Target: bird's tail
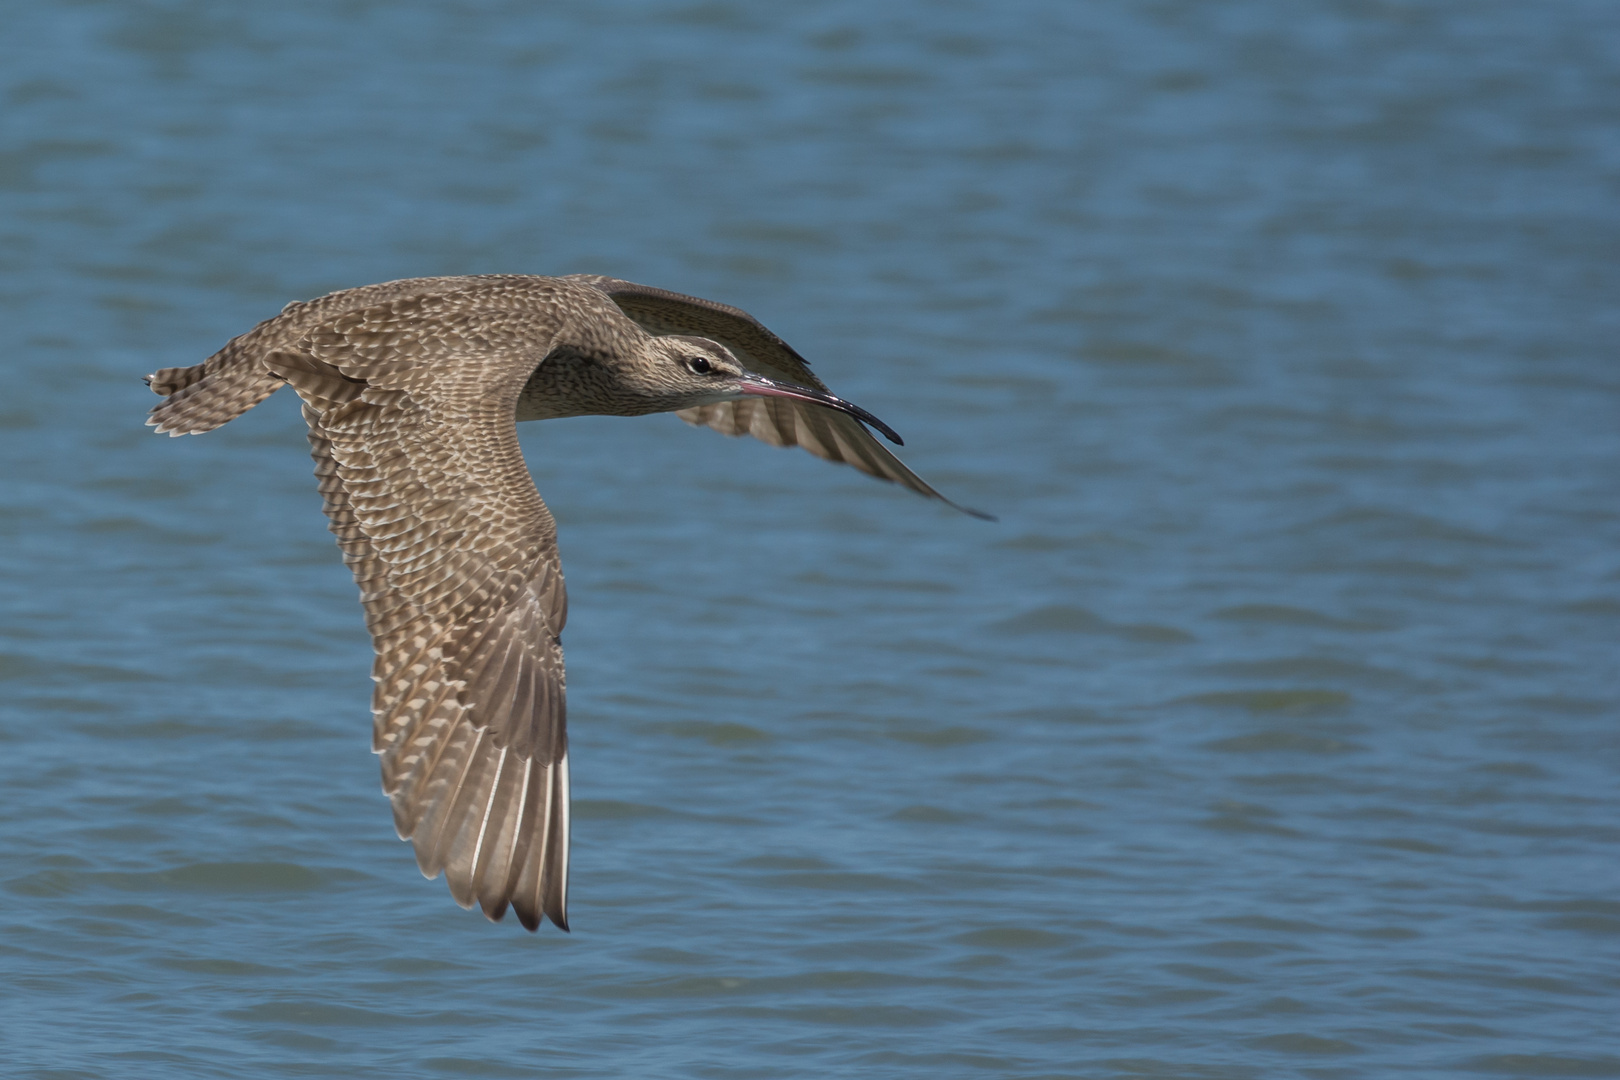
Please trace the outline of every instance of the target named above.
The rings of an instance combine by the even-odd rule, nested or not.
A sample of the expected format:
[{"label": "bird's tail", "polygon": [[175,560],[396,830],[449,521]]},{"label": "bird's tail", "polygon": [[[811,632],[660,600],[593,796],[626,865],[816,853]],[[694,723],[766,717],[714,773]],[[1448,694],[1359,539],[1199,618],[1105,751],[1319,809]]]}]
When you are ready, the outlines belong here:
[{"label": "bird's tail", "polygon": [[158,432],[176,436],[209,431],[233,419],[275,392],[286,380],[265,369],[254,331],[234,339],[203,363],[192,366],[160,369],[145,379],[155,393],[167,399],[152,409],[146,423]]}]

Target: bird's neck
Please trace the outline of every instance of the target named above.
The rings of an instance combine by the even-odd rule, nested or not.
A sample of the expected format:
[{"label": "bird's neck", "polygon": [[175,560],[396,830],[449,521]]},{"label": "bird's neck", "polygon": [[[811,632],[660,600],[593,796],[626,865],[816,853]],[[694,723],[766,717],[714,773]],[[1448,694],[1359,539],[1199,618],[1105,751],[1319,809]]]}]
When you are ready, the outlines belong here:
[{"label": "bird's neck", "polygon": [[602,365],[572,356],[551,356],[539,365],[526,382],[517,402],[515,420],[520,421],[551,419],[588,415],[638,416],[665,410],[669,406],[628,392],[613,379]]}]

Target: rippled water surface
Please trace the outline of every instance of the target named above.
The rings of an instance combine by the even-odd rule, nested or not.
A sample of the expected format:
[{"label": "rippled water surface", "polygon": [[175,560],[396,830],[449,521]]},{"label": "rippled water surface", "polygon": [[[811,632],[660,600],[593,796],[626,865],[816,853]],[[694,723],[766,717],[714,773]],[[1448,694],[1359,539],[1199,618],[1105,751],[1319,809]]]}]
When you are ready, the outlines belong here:
[{"label": "rippled water surface", "polygon": [[[843,2],[167,4],[6,4],[0,68],[0,315],[3,319],[0,686],[0,1072],[18,1077],[919,1077],[1620,1076],[1620,745],[1620,316],[1620,17],[1609,2]],[[1001,516],[987,525],[820,461],[655,418],[530,424],[524,449],[563,530],[576,807],[571,935],[460,911],[395,838],[368,746],[369,640],[320,508],[289,394],[202,438],[153,438],[140,374],[198,360],[289,300],[396,276],[490,271],[607,273],[741,304],[797,345],[833,387],[902,430],[908,461],[952,496]]]}]

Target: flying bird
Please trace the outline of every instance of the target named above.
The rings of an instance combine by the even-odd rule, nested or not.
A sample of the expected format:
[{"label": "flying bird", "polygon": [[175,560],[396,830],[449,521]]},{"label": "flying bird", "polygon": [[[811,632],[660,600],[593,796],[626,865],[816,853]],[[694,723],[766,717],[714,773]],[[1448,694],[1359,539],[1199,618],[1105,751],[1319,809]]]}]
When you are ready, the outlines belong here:
[{"label": "flying bird", "polygon": [[592,414],[629,416],[672,411],[691,424],[791,446],[950,503],[872,437],[869,426],[899,445],[900,438],[872,414],[831,394],[795,350],[744,311],[723,304],[601,276],[486,275],[408,279],[345,290],[288,306],[196,366],[157,370],[146,381],[165,400],[152,410],[147,425],[173,436],[212,431],[289,383],[301,399],[324,510],[357,584],[374,648],[373,742],[400,838],[411,840],[424,876],[444,874],[455,901],[499,921],[509,905],[531,932],[544,917],[567,930],[569,788],[562,633],[568,611],[553,519],[535,488],[519,449],[515,422]]}]

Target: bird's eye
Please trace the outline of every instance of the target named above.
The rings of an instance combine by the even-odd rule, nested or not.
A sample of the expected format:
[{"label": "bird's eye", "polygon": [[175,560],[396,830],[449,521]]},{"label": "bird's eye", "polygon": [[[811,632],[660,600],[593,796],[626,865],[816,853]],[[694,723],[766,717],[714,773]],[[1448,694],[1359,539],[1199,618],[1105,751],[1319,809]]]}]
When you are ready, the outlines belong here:
[{"label": "bird's eye", "polygon": [[687,365],[692,372],[699,374],[706,374],[710,372],[712,368],[711,362],[706,357],[698,356],[694,356],[687,359]]}]

